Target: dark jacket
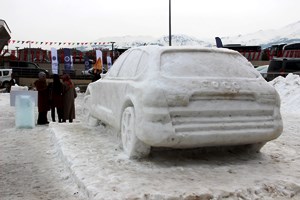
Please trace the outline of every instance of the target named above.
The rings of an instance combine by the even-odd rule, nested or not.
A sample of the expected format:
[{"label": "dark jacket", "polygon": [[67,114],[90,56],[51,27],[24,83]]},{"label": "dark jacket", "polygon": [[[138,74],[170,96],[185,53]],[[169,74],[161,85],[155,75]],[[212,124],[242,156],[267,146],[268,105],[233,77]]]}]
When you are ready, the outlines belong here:
[{"label": "dark jacket", "polygon": [[50,108],[49,103],[49,94],[46,79],[39,79],[34,82],[35,87],[38,92],[38,111],[40,112],[44,112],[49,111]]},{"label": "dark jacket", "polygon": [[63,118],[66,120],[71,120],[75,119],[75,99],[77,96],[77,94],[74,85],[71,81],[70,79],[63,79]]},{"label": "dark jacket", "polygon": [[58,79],[58,82],[55,81],[51,83],[50,82],[48,86],[49,94],[50,105],[51,107],[62,108],[63,106],[63,85]]}]

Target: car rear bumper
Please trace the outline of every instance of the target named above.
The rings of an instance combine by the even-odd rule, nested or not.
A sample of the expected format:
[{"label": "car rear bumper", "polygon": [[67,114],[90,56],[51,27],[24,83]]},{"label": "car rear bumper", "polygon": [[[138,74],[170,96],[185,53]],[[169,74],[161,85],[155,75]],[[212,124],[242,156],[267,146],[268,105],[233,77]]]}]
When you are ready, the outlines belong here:
[{"label": "car rear bumper", "polygon": [[[222,146],[233,145],[252,144],[256,143],[265,142],[275,139],[281,134],[282,130],[282,126],[281,121],[277,120],[273,122],[274,126],[270,125],[265,128],[261,126],[257,126],[253,124],[247,123],[240,124],[235,130],[226,130],[226,126],[222,125],[213,125],[214,127],[210,129],[207,127],[202,130],[192,128],[173,131],[173,133],[163,127],[160,131],[155,133],[157,125],[153,124],[152,129],[144,129],[144,136],[142,140],[147,144],[154,147],[160,147],[183,148],[191,148],[211,146]],[[154,140],[153,134],[158,135],[157,140]],[[147,135],[150,136],[148,139]]]},{"label": "car rear bumper", "polygon": [[[221,107],[207,110],[197,107],[193,109],[185,108],[169,108],[168,111],[161,109],[157,112],[152,111],[149,113],[145,114],[146,118],[138,122],[140,127],[136,130],[140,130],[137,136],[145,143],[151,146],[156,147],[185,148],[193,148],[211,146],[221,146],[236,145],[251,144],[270,141],[277,138],[282,132],[283,126],[281,116],[279,111],[279,107],[265,106],[259,107],[251,106],[253,107],[240,109],[231,107],[222,110]],[[155,113],[155,117],[153,117],[152,113]]]}]

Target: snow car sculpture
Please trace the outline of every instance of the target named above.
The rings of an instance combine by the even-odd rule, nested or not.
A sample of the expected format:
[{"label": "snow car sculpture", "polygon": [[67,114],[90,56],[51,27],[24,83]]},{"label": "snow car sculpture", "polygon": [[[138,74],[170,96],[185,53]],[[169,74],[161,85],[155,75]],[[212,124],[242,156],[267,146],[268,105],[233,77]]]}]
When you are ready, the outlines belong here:
[{"label": "snow car sculpture", "polygon": [[100,121],[117,129],[121,134],[123,149],[130,158],[148,156],[151,147],[186,148],[192,148],[212,146],[222,146],[249,145],[259,150],[265,143],[278,137],[281,133],[283,128],[280,110],[280,98],[275,89],[266,82],[250,62],[238,52],[226,49],[187,47],[168,47],[147,46],[129,49],[119,57],[104,78],[89,84],[84,99],[89,112],[88,119],[95,122]]}]

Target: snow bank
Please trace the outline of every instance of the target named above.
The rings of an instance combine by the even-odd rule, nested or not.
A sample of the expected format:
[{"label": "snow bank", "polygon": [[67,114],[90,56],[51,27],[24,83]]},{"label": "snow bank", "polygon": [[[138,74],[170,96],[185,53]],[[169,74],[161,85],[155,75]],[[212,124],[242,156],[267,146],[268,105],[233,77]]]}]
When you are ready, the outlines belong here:
[{"label": "snow bank", "polygon": [[285,78],[280,76],[269,82],[276,89],[280,96],[281,100],[281,111],[287,112],[290,113],[299,113],[300,109],[300,79],[299,75],[289,74]]}]

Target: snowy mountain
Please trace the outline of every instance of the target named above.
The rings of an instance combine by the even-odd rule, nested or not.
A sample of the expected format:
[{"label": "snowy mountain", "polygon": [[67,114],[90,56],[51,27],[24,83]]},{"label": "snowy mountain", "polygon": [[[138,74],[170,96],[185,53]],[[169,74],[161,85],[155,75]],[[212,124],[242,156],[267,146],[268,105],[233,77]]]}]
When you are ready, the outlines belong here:
[{"label": "snowy mountain", "polygon": [[[169,36],[163,36],[160,38],[156,38],[149,36],[125,36],[121,37],[110,37],[100,38],[95,41],[95,42],[106,41],[114,41],[115,43],[115,47],[120,48],[124,48],[136,46],[153,45],[168,46],[169,44]],[[211,46],[211,43],[199,40],[199,39],[185,35],[172,35],[172,45],[175,46],[193,46],[197,45],[202,46]],[[94,45],[93,47],[95,48],[100,47],[104,47],[103,45],[99,46],[100,45]],[[112,45],[110,44],[105,46],[109,47],[108,48]]]},{"label": "snowy mountain", "polygon": [[[300,21],[290,24],[279,29],[265,30],[260,30],[256,32],[247,34],[246,35],[228,36],[226,37],[220,36],[224,44],[231,44],[254,45],[261,45],[263,48],[271,46],[272,44],[289,43],[300,42]],[[169,46],[169,36],[163,36],[159,38],[155,38],[150,36],[124,36],[122,37],[111,37],[99,38],[94,42],[111,41],[115,42],[114,47],[119,48],[148,45],[154,45]],[[172,46],[191,46],[195,45],[204,47],[208,47],[215,46],[214,35],[209,39],[200,39],[192,37],[185,35],[172,35]],[[95,48],[104,47],[111,48],[111,44],[102,45],[94,45],[91,47]]]},{"label": "snowy mountain", "polygon": [[292,24],[290,24],[279,29],[266,30],[262,30],[252,33],[244,35],[241,35],[229,37],[221,37],[223,44],[236,44],[238,43],[244,45],[260,45],[264,48],[265,47],[271,46],[273,44],[287,43],[291,43],[300,42],[300,21],[297,22]]},{"label": "snowy mountain", "polygon": [[[203,41],[186,35],[172,35],[172,45],[175,46],[193,46],[197,45],[198,46],[210,46],[212,45],[208,42]],[[149,44],[155,44],[164,46],[168,46],[169,44],[169,36],[164,36],[151,43]]]}]

